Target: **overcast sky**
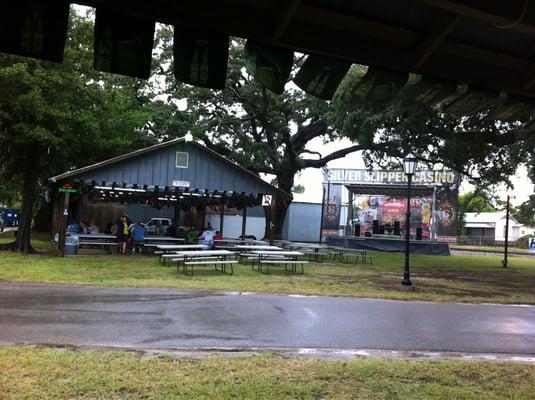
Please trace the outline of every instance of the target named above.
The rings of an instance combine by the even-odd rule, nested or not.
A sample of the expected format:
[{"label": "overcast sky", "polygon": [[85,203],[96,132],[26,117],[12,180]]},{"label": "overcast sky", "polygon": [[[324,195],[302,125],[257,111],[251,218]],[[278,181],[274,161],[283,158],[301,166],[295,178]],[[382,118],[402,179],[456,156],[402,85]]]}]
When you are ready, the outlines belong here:
[{"label": "overcast sky", "polygon": [[[297,178],[295,183],[305,186],[305,193],[294,195],[294,201],[321,203],[322,197],[322,187],[323,175],[321,169],[308,168],[302,172]],[[504,184],[497,192],[498,196],[505,201],[508,192],[516,197],[511,201],[515,206],[527,200],[529,196],[534,193],[534,185],[527,176],[527,172],[525,168],[521,168],[512,180],[515,188],[511,191],[507,191]],[[322,139],[314,139],[307,147],[308,149],[320,152],[323,156],[337,150],[351,146],[350,140],[339,140],[333,143],[323,144]],[[343,158],[332,161],[328,164],[328,168],[365,168],[360,152],[355,152]],[[461,193],[472,190],[474,188],[466,182],[463,182],[460,189]]]}]

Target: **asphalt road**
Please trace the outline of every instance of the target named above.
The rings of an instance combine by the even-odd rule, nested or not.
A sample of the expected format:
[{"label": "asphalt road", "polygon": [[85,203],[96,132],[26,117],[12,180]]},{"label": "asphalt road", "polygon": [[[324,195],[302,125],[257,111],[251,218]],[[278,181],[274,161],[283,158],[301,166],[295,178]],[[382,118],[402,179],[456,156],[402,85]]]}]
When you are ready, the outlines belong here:
[{"label": "asphalt road", "polygon": [[149,348],[207,347],[212,348],[320,348],[471,352],[478,353],[503,353],[529,355],[535,355],[535,306],[474,305],[450,303],[408,302],[336,297],[310,297],[246,294],[219,294],[156,289],[76,287],[62,286],[0,284],[0,343],[25,343],[110,346]]}]

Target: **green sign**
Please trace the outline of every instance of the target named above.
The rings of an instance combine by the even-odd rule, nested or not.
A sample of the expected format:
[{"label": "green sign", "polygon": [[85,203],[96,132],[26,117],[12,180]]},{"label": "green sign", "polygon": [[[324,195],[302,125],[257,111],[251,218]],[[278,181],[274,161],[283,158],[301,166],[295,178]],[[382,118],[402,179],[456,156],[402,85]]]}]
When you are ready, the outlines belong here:
[{"label": "green sign", "polygon": [[68,193],[76,193],[77,191],[77,189],[71,188],[64,188],[62,187],[58,189],[59,192]]}]

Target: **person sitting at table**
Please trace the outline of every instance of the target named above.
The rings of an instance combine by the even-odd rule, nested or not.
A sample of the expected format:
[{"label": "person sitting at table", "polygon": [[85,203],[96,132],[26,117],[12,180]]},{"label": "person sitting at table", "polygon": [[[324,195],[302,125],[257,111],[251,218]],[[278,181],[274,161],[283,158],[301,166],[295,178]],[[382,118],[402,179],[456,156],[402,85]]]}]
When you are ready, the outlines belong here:
[{"label": "person sitting at table", "polygon": [[146,230],[141,224],[137,223],[135,223],[132,230],[131,229],[131,233],[134,243],[134,248],[133,252],[138,253],[140,252],[142,247],[144,243]]},{"label": "person sitting at table", "polygon": [[213,246],[214,236],[214,232],[211,230],[206,229],[202,234],[198,243],[206,245],[210,248],[214,247]]},{"label": "person sitting at table", "polygon": [[190,228],[187,233],[186,236],[186,243],[188,244],[192,244],[196,242],[198,237],[198,234],[195,228]]},{"label": "person sitting at table", "polygon": [[97,234],[99,233],[99,229],[97,225],[96,225],[94,221],[91,221],[89,225],[89,234]]},{"label": "person sitting at table", "polygon": [[222,241],[223,239],[222,235],[221,235],[220,231],[216,231],[213,239],[215,240],[213,241]]}]

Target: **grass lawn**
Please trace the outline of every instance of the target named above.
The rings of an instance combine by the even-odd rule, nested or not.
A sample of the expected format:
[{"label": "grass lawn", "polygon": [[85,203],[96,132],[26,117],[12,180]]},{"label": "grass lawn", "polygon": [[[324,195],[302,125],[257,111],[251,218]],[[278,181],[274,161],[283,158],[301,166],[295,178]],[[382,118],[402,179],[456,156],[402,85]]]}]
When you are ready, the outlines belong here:
[{"label": "grass lawn", "polygon": [[382,399],[533,399],[535,395],[535,364],[470,361],[421,361],[360,359],[345,361],[334,361],[284,358],[275,354],[244,357],[209,357],[198,359],[174,359],[168,356],[143,357],[135,353],[115,352],[78,351],[20,346],[0,346],[0,394],[2,399],[171,399],[347,399],[351,398]]},{"label": "grass lawn", "polygon": [[[459,250],[469,250],[480,251],[491,252],[504,253],[504,246],[486,246],[466,245],[450,244],[450,249]],[[509,246],[508,253],[530,254],[528,248],[522,248]]]},{"label": "grass lawn", "polygon": [[403,255],[398,253],[376,253],[374,264],[336,263],[329,261],[319,264],[313,263],[306,266],[304,275],[289,275],[276,269],[269,275],[259,274],[246,265],[237,265],[233,276],[222,274],[206,267],[196,270],[194,276],[186,276],[176,272],[176,266],[161,266],[156,257],[128,256],[124,257],[103,255],[83,255],[61,258],[48,255],[31,255],[25,256],[9,252],[0,252],[0,280],[16,282],[33,282],[106,286],[163,287],[225,291],[335,295],[393,299],[441,301],[513,303],[526,303],[535,304],[535,259],[511,256],[509,269],[501,268],[501,257],[471,255],[437,256],[411,255],[411,269],[415,292],[402,292],[400,285],[403,268]]}]

